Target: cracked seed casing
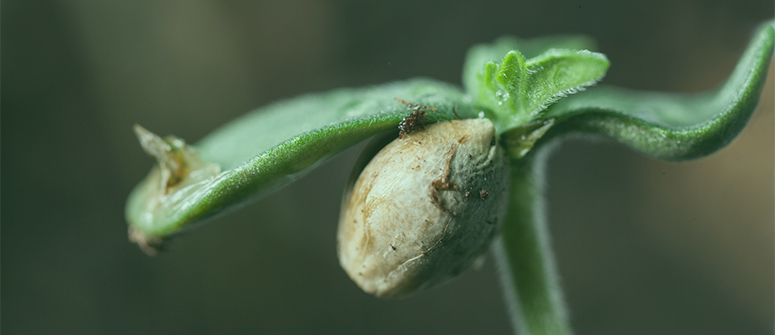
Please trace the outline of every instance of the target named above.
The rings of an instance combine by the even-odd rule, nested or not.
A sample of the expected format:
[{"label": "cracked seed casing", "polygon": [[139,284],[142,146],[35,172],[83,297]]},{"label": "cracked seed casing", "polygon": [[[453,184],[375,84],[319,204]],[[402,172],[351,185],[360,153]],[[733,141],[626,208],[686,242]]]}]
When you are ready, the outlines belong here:
[{"label": "cracked seed casing", "polygon": [[455,276],[467,269],[486,252],[491,241],[498,231],[507,207],[509,184],[509,166],[505,151],[499,143],[492,123],[487,119],[469,119],[436,123],[395,140],[381,150],[362,171],[352,190],[346,190],[338,232],[338,252],[340,263],[351,278],[366,292],[382,298],[400,298],[421,290]]}]

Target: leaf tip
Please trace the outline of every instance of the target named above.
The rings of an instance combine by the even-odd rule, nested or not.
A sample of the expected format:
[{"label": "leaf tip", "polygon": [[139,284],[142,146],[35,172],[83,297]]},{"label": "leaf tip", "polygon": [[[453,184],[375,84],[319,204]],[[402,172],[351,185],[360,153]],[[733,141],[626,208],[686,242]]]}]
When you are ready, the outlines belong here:
[{"label": "leaf tip", "polygon": [[128,228],[128,237],[130,242],[137,244],[144,253],[149,256],[156,256],[165,250],[166,250],[163,238],[149,235],[143,232],[139,229],[134,226],[130,225]]}]

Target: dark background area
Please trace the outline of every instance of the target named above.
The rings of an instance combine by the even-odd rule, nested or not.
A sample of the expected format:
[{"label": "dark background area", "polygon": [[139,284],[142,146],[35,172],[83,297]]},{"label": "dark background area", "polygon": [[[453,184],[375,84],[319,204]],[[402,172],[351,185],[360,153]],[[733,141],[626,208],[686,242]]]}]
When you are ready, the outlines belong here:
[{"label": "dark background area", "polygon": [[[2,142],[1,329],[4,334],[236,334],[240,333],[507,334],[511,332],[491,258],[482,269],[402,301],[382,301],[362,293],[337,265],[335,234],[342,188],[358,149],[350,149],[290,186],[178,239],[169,253],[152,259],[127,240],[123,209],[128,193],[145,175],[153,163],[141,150],[131,130],[135,122],[161,134],[175,134],[193,143],[222,124],[254,108],[302,93],[426,76],[458,84],[467,48],[506,34],[529,37],[561,33],[583,33],[595,37],[613,65],[603,83],[640,89],[691,92],[713,88],[729,74],[757,25],[775,14],[772,0],[737,1],[661,0],[626,2],[616,0],[431,2],[399,1],[366,4],[362,1],[124,1],[2,1]],[[774,309],[773,184],[773,71],[759,109],[738,140],[711,157],[680,164],[655,161],[612,142],[571,140],[563,144],[550,158],[547,185],[550,228],[574,328],[577,334],[772,334]]]}]

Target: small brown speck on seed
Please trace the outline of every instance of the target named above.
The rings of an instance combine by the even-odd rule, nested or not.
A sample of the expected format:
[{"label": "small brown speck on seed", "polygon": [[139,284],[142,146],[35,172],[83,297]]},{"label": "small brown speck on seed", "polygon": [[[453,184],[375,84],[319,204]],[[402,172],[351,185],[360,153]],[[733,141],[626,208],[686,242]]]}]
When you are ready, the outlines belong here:
[{"label": "small brown speck on seed", "polygon": [[393,251],[397,250],[396,249],[396,247],[392,245],[390,245]]},{"label": "small brown speck on seed", "polygon": [[484,200],[487,198],[488,194],[489,193],[485,190],[480,190],[479,194],[480,194],[481,199]]}]

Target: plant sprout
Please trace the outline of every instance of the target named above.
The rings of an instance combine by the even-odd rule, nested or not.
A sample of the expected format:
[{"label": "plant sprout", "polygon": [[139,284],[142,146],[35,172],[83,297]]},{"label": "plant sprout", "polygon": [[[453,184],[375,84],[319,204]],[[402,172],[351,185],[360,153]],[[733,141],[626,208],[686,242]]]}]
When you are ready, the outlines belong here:
[{"label": "plant sprout", "polygon": [[[542,211],[542,175],[549,144],[573,134],[589,134],[613,139],[647,155],[665,160],[680,161],[706,156],[729,144],[743,129],[757,105],[775,44],[775,30],[770,22],[759,29],[729,78],[714,90],[693,94],[644,92],[594,84],[602,79],[610,64],[605,56],[594,51],[594,43],[586,37],[570,36],[525,40],[506,38],[470,49],[463,73],[463,89],[430,79],[416,79],[357,89],[348,88],[294,98],[256,110],[219,129],[191,147],[176,137],[161,138],[139,126],[134,127],[144,149],[159,162],[130,195],[126,209],[130,238],[147,253],[156,254],[170,238],[198,224],[265,195],[303,175],[333,155],[370,137],[397,138],[399,125],[406,116],[424,117],[425,124],[463,119],[489,119],[508,158],[503,164],[511,174],[506,214],[491,247],[500,269],[502,285],[514,329],[521,334],[571,334]],[[366,164],[357,164],[354,173],[358,174]],[[419,107],[428,108],[418,116]],[[370,159],[374,152],[363,154]]]}]

